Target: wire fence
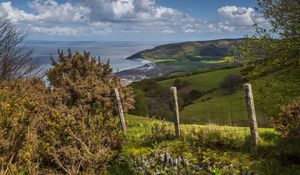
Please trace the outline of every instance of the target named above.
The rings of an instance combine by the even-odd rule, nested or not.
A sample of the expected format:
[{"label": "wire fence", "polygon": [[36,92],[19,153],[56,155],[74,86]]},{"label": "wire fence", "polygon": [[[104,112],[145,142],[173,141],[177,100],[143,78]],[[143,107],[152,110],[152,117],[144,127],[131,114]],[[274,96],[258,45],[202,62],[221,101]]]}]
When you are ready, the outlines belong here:
[{"label": "wire fence", "polygon": [[[182,136],[189,137],[199,138],[202,142],[208,141],[221,142],[227,143],[228,142],[233,142],[242,145],[244,144],[253,145],[255,137],[251,131],[252,127],[246,101],[247,99],[246,94],[241,93],[239,96],[227,98],[220,101],[212,99],[207,100],[203,100],[189,106],[180,112],[179,120],[179,129]],[[175,132],[176,128],[175,122],[176,116],[176,112],[174,115],[169,117],[169,121],[165,120],[143,117],[137,117],[135,116],[127,117],[126,120],[128,131],[125,137],[129,140],[135,141],[146,144],[149,143],[158,142],[165,139],[172,139],[176,136]],[[270,123],[266,117],[261,112],[258,107],[256,111],[256,121],[259,128],[254,128],[255,132],[259,135],[259,146],[268,147],[275,145],[278,140],[278,135],[273,128],[270,127]]]}]

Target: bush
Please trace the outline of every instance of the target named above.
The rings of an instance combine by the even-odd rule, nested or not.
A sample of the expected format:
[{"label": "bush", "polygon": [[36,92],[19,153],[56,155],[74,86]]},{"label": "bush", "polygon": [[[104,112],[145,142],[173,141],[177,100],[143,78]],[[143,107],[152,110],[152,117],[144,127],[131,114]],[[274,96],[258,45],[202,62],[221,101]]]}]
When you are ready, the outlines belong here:
[{"label": "bush", "polygon": [[241,76],[240,75],[236,75],[232,74],[230,75],[229,75],[225,77],[224,78],[220,85],[220,86],[223,90],[224,94],[231,94],[235,92],[240,86],[243,80]]},{"label": "bush", "polygon": [[0,174],[4,173],[5,170],[8,174],[17,174],[20,172],[25,172],[29,174],[38,174],[38,163],[39,165],[38,155],[36,152],[38,149],[38,141],[37,124],[40,122],[45,111],[42,110],[47,106],[43,105],[48,95],[44,95],[46,91],[44,84],[39,80],[35,79],[30,81],[22,80],[18,80],[10,82],[6,81],[0,82],[0,163],[1,167]]},{"label": "bush", "polygon": [[291,104],[285,105],[280,107],[280,112],[278,116],[273,118],[273,122],[274,120],[276,130],[280,131],[284,137],[291,139],[299,139],[300,137],[300,97],[298,97],[298,98],[290,103]]},{"label": "bush", "polygon": [[202,96],[202,92],[198,90],[192,89],[192,90],[185,94],[182,94],[184,102],[184,106],[186,106],[192,104],[194,100],[196,100]]},{"label": "bush", "polygon": [[175,79],[173,83],[173,87],[174,86],[179,90],[184,87],[188,86],[190,84],[186,81],[182,81],[181,79]]},{"label": "bush", "polygon": [[0,163],[3,169],[10,174],[105,174],[107,165],[119,151],[121,146],[121,141],[119,124],[118,120],[113,116],[116,112],[113,88],[119,88],[125,112],[132,107],[133,102],[131,89],[126,87],[122,87],[119,79],[115,77],[110,77],[111,70],[108,64],[104,64],[91,57],[86,52],[83,54],[77,53],[73,54],[70,52],[66,57],[61,51],[57,62],[53,62],[53,68],[48,71],[47,75],[52,86],[51,90],[46,88],[44,84],[41,80],[19,80],[8,82],[0,82]]}]

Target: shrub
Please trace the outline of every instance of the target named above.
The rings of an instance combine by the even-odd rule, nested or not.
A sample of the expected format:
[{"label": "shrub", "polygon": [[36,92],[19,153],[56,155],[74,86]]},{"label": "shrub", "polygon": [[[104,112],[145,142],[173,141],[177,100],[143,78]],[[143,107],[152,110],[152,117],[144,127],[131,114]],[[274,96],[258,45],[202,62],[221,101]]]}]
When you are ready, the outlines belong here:
[{"label": "shrub", "polygon": [[3,169],[10,174],[105,174],[107,165],[120,150],[121,142],[119,123],[114,116],[116,112],[113,88],[119,88],[125,112],[132,107],[133,102],[131,89],[127,87],[122,87],[119,79],[115,77],[110,77],[111,70],[108,64],[104,64],[91,57],[86,52],[83,54],[77,53],[73,54],[70,52],[66,57],[61,51],[57,62],[53,61],[53,68],[47,72],[52,88],[48,90],[41,80],[19,80],[8,82],[0,82],[0,163]]},{"label": "shrub", "polygon": [[300,97],[298,97],[298,98],[290,103],[291,104],[285,105],[280,107],[280,112],[278,116],[273,118],[273,120],[275,124],[276,130],[280,131],[284,137],[292,139],[296,138],[300,138]]},{"label": "shrub", "polygon": [[0,174],[4,173],[3,170],[10,174],[17,174],[22,171],[31,174],[38,174],[38,167],[39,161],[36,152],[38,149],[38,135],[36,125],[41,121],[44,107],[43,105],[47,96],[45,94],[46,90],[44,84],[39,80],[35,79],[30,81],[22,80],[18,80],[10,82],[6,81],[0,82],[0,163],[2,170]]},{"label": "shrub", "polygon": [[226,94],[231,94],[235,92],[240,86],[242,82],[242,77],[239,75],[229,74],[231,75],[229,75],[225,77],[224,78],[220,85],[220,87],[224,90],[222,91]]},{"label": "shrub", "polygon": [[188,86],[190,84],[186,81],[182,81],[181,79],[175,79],[173,83],[173,87],[174,86],[179,90],[184,87]]},{"label": "shrub", "polygon": [[194,100],[196,100],[202,96],[202,92],[198,90],[192,89],[192,90],[185,94],[182,94],[184,102],[184,106],[186,106],[193,103]]}]

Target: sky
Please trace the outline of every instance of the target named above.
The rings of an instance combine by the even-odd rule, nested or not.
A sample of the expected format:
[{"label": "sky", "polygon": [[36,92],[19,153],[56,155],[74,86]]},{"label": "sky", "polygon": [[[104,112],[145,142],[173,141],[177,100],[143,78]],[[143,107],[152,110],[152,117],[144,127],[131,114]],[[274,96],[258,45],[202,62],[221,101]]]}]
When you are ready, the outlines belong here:
[{"label": "sky", "polygon": [[65,40],[122,41],[174,41],[207,40],[225,38],[239,38],[245,35],[252,35],[254,32],[253,24],[264,26],[268,24],[262,15],[255,10],[256,0],[151,0],[0,0],[0,14],[6,13],[9,19],[21,29],[28,33],[28,38],[32,40]]}]

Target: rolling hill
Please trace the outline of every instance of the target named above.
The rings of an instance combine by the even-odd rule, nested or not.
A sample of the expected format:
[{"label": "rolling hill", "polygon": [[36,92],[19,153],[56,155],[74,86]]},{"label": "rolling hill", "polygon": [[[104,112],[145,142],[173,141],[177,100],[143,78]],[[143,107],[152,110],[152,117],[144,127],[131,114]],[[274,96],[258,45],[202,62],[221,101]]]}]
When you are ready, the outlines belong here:
[{"label": "rolling hill", "polygon": [[152,64],[133,69],[121,71],[119,75],[128,79],[138,80],[141,79],[140,77],[152,78],[175,74],[185,72],[189,72],[207,70],[221,68],[230,66],[240,65],[240,63],[233,60],[231,56],[236,56],[238,53],[238,48],[243,39],[219,39],[221,40],[201,41],[195,41],[176,43],[161,45],[147,50],[141,51],[128,57],[127,59],[144,59],[152,61]]},{"label": "rolling hill", "polygon": [[231,56],[236,54],[236,50],[238,46],[244,39],[219,39],[221,40],[201,41],[195,41],[167,44],[155,47],[152,49],[145,50],[137,53],[127,58],[128,59],[135,59],[139,58],[146,59],[156,62],[175,61],[173,60],[197,61],[204,60],[208,61],[221,59],[226,56]]}]

